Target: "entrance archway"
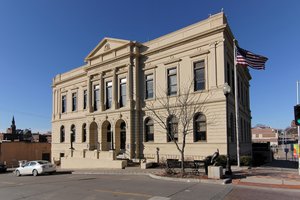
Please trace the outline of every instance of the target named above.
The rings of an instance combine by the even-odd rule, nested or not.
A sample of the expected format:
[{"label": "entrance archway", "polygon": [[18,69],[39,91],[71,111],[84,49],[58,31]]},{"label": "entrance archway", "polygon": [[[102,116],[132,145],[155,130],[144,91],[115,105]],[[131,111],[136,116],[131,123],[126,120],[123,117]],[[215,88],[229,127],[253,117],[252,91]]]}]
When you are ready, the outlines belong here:
[{"label": "entrance archway", "polygon": [[112,149],[113,149],[113,143],[112,145],[113,137],[112,128],[110,123],[109,121],[105,121],[102,125],[102,138],[101,136],[102,140],[101,142],[102,150],[104,151],[108,151]]},{"label": "entrance archway", "polygon": [[116,124],[115,133],[115,146],[116,150],[120,153],[125,153],[126,149],[126,123],[122,120],[118,120]]},{"label": "entrance archway", "polygon": [[96,122],[92,122],[90,125],[89,138],[89,150],[94,150],[98,149],[98,126]]},{"label": "entrance archway", "polygon": [[126,126],[125,122],[122,122],[120,125],[120,148],[121,152],[123,149],[125,152],[126,146]]}]

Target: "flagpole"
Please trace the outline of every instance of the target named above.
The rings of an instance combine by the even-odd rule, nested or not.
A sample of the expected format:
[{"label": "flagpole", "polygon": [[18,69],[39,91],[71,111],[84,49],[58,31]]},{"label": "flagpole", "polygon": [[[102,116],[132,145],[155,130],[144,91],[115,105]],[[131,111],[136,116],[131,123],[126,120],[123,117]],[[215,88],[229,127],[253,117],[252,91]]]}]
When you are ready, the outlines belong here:
[{"label": "flagpole", "polygon": [[234,73],[235,89],[234,94],[235,92],[235,111],[236,117],[235,115],[236,121],[236,135],[237,153],[237,166],[240,167],[240,155],[239,138],[239,110],[238,93],[238,89],[237,74],[237,70],[236,53],[236,41],[235,39],[233,40],[234,46]]},{"label": "flagpole", "polygon": [[[300,127],[298,124],[297,128],[298,136],[298,149],[296,151],[298,159],[298,173],[300,176]],[[297,106],[299,103],[299,85],[300,81],[297,81]]]}]

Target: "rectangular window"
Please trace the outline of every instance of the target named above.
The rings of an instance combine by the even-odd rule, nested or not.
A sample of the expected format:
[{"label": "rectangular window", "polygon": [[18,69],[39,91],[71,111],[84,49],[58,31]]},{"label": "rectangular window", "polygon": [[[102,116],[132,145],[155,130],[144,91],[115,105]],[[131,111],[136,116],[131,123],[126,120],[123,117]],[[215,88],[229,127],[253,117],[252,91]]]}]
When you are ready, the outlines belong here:
[{"label": "rectangular window", "polygon": [[84,90],[83,93],[83,109],[86,109],[87,107],[87,90]]},{"label": "rectangular window", "polygon": [[63,95],[62,98],[62,113],[65,113],[66,111],[66,95]]},{"label": "rectangular window", "polygon": [[231,85],[230,72],[230,66],[228,62],[227,65],[227,69],[226,67],[227,73],[227,77],[226,82],[227,82],[229,86],[233,86]]},{"label": "rectangular window", "polygon": [[204,61],[202,61],[194,63],[194,91],[204,90],[205,88],[205,74]]},{"label": "rectangular window", "polygon": [[126,78],[122,78],[124,79],[120,79],[120,100],[119,104],[120,102],[120,107],[124,107],[126,104]]},{"label": "rectangular window", "polygon": [[146,81],[145,83],[146,89],[145,87],[146,91],[145,98],[148,99],[153,98],[153,93],[154,95],[153,90],[153,74],[149,74],[151,75],[146,75],[145,80]]},{"label": "rectangular window", "polygon": [[76,111],[77,109],[77,94],[76,93],[72,93],[72,111]]},{"label": "rectangular window", "polygon": [[175,68],[171,68],[173,69],[168,69],[168,95],[176,95],[177,93],[177,69]]},{"label": "rectangular window", "polygon": [[110,81],[106,83],[106,109],[110,109],[112,106],[112,82]]},{"label": "rectangular window", "polygon": [[100,98],[100,94],[99,96],[100,92],[100,88],[99,85],[94,85],[94,100],[93,98],[94,102],[94,104],[93,108],[94,106],[94,111],[97,111],[99,108]]}]

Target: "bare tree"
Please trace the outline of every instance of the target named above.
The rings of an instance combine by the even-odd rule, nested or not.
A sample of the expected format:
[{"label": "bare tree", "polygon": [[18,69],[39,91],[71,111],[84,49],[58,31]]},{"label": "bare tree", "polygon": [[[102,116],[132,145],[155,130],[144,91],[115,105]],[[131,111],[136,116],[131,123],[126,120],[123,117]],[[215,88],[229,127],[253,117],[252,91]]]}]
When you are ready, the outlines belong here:
[{"label": "bare tree", "polygon": [[[177,96],[170,96],[166,90],[157,100],[149,105],[145,105],[146,109],[152,113],[154,121],[166,132],[169,143],[172,141],[175,145],[180,154],[181,158],[181,175],[183,176],[185,172],[184,165],[185,157],[186,137],[189,133],[193,133],[193,120],[196,114],[205,111],[204,103],[209,99],[210,95],[208,92],[198,91],[194,93],[194,82],[192,81],[191,83],[177,94]],[[181,134],[181,142],[178,137],[178,132],[182,133]],[[178,129],[178,125],[180,125],[180,129]]]}]

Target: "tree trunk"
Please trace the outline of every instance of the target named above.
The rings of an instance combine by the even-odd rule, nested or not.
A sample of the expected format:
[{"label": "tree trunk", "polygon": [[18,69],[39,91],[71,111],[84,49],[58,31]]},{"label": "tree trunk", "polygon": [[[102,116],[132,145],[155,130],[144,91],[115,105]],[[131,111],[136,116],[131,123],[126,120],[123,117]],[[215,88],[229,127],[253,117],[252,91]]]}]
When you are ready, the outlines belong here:
[{"label": "tree trunk", "polygon": [[184,152],[182,149],[181,154],[181,177],[183,177],[185,173],[184,162]]}]

